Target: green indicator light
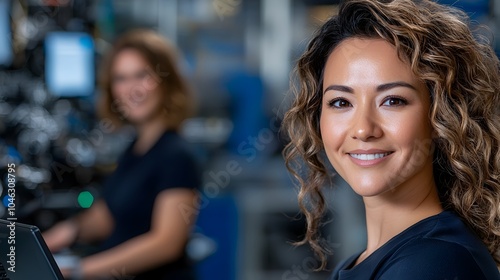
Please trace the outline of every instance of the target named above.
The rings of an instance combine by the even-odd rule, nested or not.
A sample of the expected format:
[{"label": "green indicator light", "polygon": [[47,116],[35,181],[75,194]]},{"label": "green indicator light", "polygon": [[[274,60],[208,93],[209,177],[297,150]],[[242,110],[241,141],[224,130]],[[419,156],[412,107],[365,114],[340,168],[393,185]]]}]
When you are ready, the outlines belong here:
[{"label": "green indicator light", "polygon": [[93,204],[94,198],[92,194],[88,191],[82,191],[78,196],[78,202],[81,208],[88,208]]}]

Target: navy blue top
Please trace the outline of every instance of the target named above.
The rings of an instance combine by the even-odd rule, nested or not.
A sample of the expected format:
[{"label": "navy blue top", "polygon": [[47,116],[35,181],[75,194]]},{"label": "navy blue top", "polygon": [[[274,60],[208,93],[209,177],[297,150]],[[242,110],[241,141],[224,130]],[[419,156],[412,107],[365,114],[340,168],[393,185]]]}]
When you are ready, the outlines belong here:
[{"label": "navy blue top", "polygon": [[[166,131],[148,152],[142,155],[135,155],[132,150],[136,140],[132,143],[118,161],[118,165],[116,169],[105,182],[103,193],[103,198],[112,215],[115,223],[113,231],[109,238],[102,245],[103,250],[111,248],[139,235],[146,233],[150,230],[153,208],[156,197],[162,191],[174,188],[182,188],[195,189],[201,186],[201,173],[194,155],[185,142],[178,134],[172,131]],[[180,260],[138,276],[133,279],[187,279],[182,277],[176,278],[172,275],[181,273],[183,269],[188,271],[188,263],[184,255]]]},{"label": "navy blue top", "polygon": [[455,213],[450,211],[445,211],[437,215],[429,217],[413,225],[391,239],[356,266],[352,267],[359,255],[357,254],[342,262],[336,267],[330,279],[335,280],[360,279],[366,280],[371,279],[396,280],[396,279],[415,280],[500,280],[500,273],[486,247]]}]

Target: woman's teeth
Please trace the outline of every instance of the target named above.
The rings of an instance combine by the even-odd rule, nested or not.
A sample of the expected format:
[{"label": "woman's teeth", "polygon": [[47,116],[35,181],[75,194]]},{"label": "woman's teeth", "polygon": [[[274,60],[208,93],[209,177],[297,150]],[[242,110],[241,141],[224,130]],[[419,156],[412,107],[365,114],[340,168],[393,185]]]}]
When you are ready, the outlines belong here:
[{"label": "woman's teeth", "polygon": [[361,160],[372,160],[384,157],[390,154],[390,152],[388,152],[386,153],[365,154],[350,154],[351,157]]}]

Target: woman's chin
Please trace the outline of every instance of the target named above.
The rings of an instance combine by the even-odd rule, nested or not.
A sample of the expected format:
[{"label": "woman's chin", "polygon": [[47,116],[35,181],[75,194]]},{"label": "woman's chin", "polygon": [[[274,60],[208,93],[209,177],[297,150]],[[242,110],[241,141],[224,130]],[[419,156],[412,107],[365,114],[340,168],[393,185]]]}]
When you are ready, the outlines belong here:
[{"label": "woman's chin", "polygon": [[352,184],[351,187],[352,188],[354,192],[363,197],[373,197],[394,189],[395,188],[387,185],[377,184]]},{"label": "woman's chin", "polygon": [[130,115],[126,117],[127,121],[133,125],[139,125],[150,122],[152,118],[151,118],[150,114],[130,114]]}]

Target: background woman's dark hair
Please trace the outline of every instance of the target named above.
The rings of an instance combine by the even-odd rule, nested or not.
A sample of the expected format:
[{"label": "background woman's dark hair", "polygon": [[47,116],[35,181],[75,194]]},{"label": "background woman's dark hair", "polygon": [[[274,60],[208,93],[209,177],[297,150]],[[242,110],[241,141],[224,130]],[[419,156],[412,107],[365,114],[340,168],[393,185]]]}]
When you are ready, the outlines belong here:
[{"label": "background woman's dark hair", "polygon": [[[396,0],[392,1],[352,0],[341,4],[338,15],[328,20],[316,33],[298,62],[296,72],[299,79],[298,86],[291,85],[295,96],[292,106],[284,117],[284,128],[291,139],[284,151],[287,166],[300,185],[299,204],[308,221],[307,233],[299,244],[309,243],[322,261],[320,269],[324,269],[327,251],[319,241],[318,231],[322,215],[326,208],[325,199],[321,191],[328,176],[322,154],[324,149],[319,127],[322,99],[323,70],[327,59],[334,48],[347,38],[355,37],[384,39],[396,47],[400,58],[409,63],[414,74],[425,82],[431,94],[430,120],[436,133],[434,159],[435,178],[443,207],[456,211],[484,242],[497,263],[500,264],[500,110],[500,64],[488,42],[476,40],[471,32],[466,15],[461,11],[429,1]],[[306,178],[301,177],[301,163],[306,163]]]},{"label": "background woman's dark hair", "polygon": [[180,125],[187,117],[191,116],[194,110],[194,100],[189,87],[187,83],[182,76],[178,68],[178,54],[176,49],[168,40],[152,30],[135,29],[130,31],[118,38],[112,49],[104,59],[101,66],[99,80],[102,94],[98,109],[98,112],[101,118],[105,118],[111,121],[115,127],[119,127],[126,122],[126,113],[122,107],[115,101],[112,95],[112,66],[118,53],[127,49],[132,49],[140,53],[147,63],[149,67],[147,70],[154,80],[158,82],[164,97],[164,107],[166,110],[166,116],[173,129],[177,129]]}]

